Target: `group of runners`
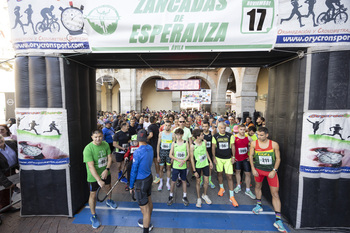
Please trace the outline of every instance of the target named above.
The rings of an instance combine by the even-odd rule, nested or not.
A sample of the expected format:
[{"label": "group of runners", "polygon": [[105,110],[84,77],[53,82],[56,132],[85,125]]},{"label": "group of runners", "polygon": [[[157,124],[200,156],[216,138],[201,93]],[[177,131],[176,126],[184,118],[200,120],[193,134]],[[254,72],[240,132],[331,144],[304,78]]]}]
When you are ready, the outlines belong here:
[{"label": "group of runners", "polygon": [[[208,187],[217,188],[212,179],[212,173],[217,171],[218,185],[218,195],[223,197],[225,192],[223,175],[225,172],[229,194],[229,200],[235,208],[239,206],[234,194],[242,191],[241,171],[244,173],[245,193],[249,198],[258,200],[252,211],[255,215],[263,211],[261,200],[262,194],[261,190],[263,178],[267,177],[272,197],[272,203],[276,213],[276,220],[273,225],[281,232],[286,232],[281,219],[281,205],[278,193],[279,185],[277,172],[280,164],[280,154],[278,144],[268,139],[268,130],[264,126],[265,122],[264,118],[259,117],[254,125],[251,118],[247,117],[244,124],[232,112],[221,116],[204,112],[183,112],[177,113],[169,111],[154,112],[141,114],[131,111],[126,114],[118,115],[111,113],[99,118],[99,124],[105,126],[100,130],[95,130],[92,134],[92,141],[84,150],[84,160],[86,164],[90,189],[89,205],[92,213],[91,220],[93,228],[101,226],[95,211],[96,202],[95,198],[98,187],[110,188],[111,179],[109,170],[113,160],[112,154],[114,154],[117,165],[118,179],[126,183],[126,191],[134,192],[144,217],[137,222],[147,233],[153,227],[150,221],[153,206],[151,196],[152,183],[157,184],[158,191],[162,191],[165,187],[169,192],[168,205],[172,205],[174,201],[174,193],[175,185],[178,187],[182,186],[182,200],[184,205],[188,207],[187,191],[190,176],[196,179],[196,188],[197,194],[196,207],[201,208],[202,200],[207,204],[213,204],[207,193]],[[105,203],[112,208],[117,208],[117,204],[110,197]],[[251,190],[251,173],[255,179],[255,195]],[[125,179],[122,170],[126,162],[128,171]],[[152,161],[155,167],[154,181],[151,170]],[[233,176],[235,172],[236,187],[234,187]]]}]

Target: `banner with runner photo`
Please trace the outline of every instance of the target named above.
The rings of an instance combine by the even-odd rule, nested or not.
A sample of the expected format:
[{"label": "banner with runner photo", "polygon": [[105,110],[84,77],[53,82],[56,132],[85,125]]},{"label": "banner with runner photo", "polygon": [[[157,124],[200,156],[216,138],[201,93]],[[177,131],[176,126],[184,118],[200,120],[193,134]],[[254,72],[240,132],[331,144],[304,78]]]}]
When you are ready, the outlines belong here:
[{"label": "banner with runner photo", "polygon": [[250,0],[235,1],[221,0],[200,0],[178,1],[170,0],[166,1],[154,0],[130,0],[127,4],[121,0],[101,0],[99,1],[86,1],[84,13],[87,21],[87,29],[89,36],[89,42],[93,52],[107,53],[112,52],[201,52],[224,51],[268,51],[273,48],[276,37],[277,0],[266,0],[262,1]]},{"label": "banner with runner photo", "polygon": [[31,52],[52,53],[65,53],[90,52],[88,37],[85,30],[84,13],[84,5],[86,1],[82,0],[63,0],[59,1],[55,0],[48,0],[42,1],[34,0],[28,1],[8,0],[8,8],[12,31],[12,41],[14,48],[17,53]]},{"label": "banner with runner photo", "polygon": [[19,155],[18,154],[20,166],[29,166],[33,169],[47,165],[51,166],[54,165],[61,165],[69,163],[69,147],[67,121],[67,114],[65,109],[21,109],[16,109],[17,129],[17,136]]},{"label": "banner with runner photo", "polygon": [[300,170],[305,176],[313,178],[327,178],[331,179],[346,178],[350,178],[350,111],[311,111],[304,113],[303,126],[300,167]]},{"label": "banner with runner photo", "polygon": [[299,47],[303,46],[307,47],[316,46],[339,46],[350,45],[350,22],[349,17],[350,1],[346,0],[279,0],[279,11],[276,47]]}]

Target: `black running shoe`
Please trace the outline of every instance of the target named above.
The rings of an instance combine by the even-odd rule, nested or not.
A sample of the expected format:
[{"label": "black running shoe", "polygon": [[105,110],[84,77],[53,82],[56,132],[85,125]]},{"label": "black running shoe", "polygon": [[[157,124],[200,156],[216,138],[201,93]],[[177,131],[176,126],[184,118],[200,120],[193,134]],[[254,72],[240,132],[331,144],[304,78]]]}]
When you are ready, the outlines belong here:
[{"label": "black running shoe", "polygon": [[183,197],[182,200],[185,206],[188,206],[189,205],[189,201],[188,201],[187,197]]},{"label": "black running shoe", "polygon": [[172,205],[174,201],[174,197],[170,196],[169,197],[169,198],[167,202],[168,207],[169,206]]}]

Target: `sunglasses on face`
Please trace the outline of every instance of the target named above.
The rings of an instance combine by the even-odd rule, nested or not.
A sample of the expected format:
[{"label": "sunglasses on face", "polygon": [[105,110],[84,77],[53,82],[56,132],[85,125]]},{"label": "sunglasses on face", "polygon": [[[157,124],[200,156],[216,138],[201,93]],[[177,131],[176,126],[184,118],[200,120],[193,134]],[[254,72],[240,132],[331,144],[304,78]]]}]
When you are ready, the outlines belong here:
[{"label": "sunglasses on face", "polygon": [[179,121],[179,123],[185,123],[185,121]]}]

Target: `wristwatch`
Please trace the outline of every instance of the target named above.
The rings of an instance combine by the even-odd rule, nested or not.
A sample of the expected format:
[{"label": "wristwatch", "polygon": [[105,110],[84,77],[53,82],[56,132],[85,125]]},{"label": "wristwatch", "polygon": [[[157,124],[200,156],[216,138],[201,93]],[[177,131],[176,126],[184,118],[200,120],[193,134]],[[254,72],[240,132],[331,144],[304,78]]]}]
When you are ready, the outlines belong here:
[{"label": "wristwatch", "polygon": [[273,168],[273,171],[278,172],[278,169]]},{"label": "wristwatch", "polygon": [[106,168],[107,171],[110,171],[110,168]]},{"label": "wristwatch", "polygon": [[197,173],[197,171],[193,171],[193,173]]}]

